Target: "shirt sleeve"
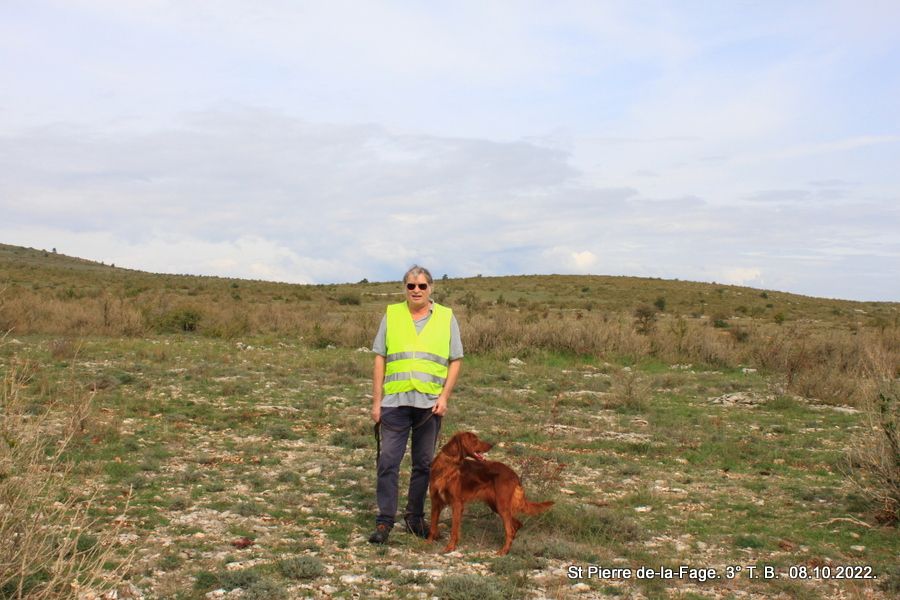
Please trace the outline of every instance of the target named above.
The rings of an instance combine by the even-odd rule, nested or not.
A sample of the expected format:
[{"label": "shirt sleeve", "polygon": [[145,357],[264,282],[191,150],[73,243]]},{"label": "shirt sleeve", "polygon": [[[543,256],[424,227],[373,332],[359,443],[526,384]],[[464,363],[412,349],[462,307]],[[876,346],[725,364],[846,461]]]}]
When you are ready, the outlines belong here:
[{"label": "shirt sleeve", "polygon": [[372,347],[373,352],[382,356],[386,356],[386,314],[382,319]]},{"label": "shirt sleeve", "polygon": [[456,360],[462,358],[464,355],[459,326],[455,314],[451,320],[451,330],[450,353],[449,360]]}]

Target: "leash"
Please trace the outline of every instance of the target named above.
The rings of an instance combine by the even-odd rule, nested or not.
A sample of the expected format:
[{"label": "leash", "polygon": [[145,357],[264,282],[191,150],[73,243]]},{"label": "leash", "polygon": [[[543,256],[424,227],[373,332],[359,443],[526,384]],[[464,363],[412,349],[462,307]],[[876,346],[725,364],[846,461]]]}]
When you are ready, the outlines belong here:
[{"label": "leash", "polygon": [[[383,427],[389,431],[392,431],[396,433],[402,433],[405,428],[397,428],[386,425],[379,421],[374,424],[374,433],[376,441],[376,466],[380,457],[381,449],[381,428]],[[414,426],[409,431],[415,431],[427,423],[435,413],[430,412]],[[435,436],[435,446],[434,450],[436,450],[441,424],[439,421],[438,426],[438,430]]]}]

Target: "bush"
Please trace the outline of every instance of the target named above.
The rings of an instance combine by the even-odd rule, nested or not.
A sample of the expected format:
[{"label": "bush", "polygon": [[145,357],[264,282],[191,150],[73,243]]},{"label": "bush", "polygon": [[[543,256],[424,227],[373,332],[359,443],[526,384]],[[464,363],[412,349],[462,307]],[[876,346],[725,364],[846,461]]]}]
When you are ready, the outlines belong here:
[{"label": "bush", "polygon": [[490,570],[497,575],[508,576],[514,576],[526,573],[530,570],[543,567],[545,562],[542,558],[529,554],[523,556],[510,554],[496,558],[490,563]]},{"label": "bush", "polygon": [[536,499],[545,500],[558,491],[563,483],[562,472],[566,465],[556,460],[533,455],[528,455],[519,462],[517,470],[522,481],[526,483],[529,490],[528,498],[533,501]]},{"label": "bush", "polygon": [[881,579],[879,584],[879,588],[886,592],[900,594],[900,566],[894,566],[887,569],[883,576],[878,577]]},{"label": "bush", "polygon": [[561,503],[556,505],[542,517],[544,527],[561,535],[594,546],[608,545],[618,543],[624,543],[636,541],[640,536],[640,531],[635,523],[628,517],[619,515],[607,509],[586,505],[580,505]]},{"label": "bush", "polygon": [[740,343],[744,343],[748,341],[750,337],[750,332],[747,328],[741,327],[735,327],[729,331],[730,335],[736,342]]},{"label": "bush", "polygon": [[216,587],[219,582],[216,574],[208,571],[200,571],[195,576],[194,589],[202,591],[206,590],[210,590]]},{"label": "bush", "polygon": [[245,588],[241,598],[247,600],[281,600],[287,598],[287,592],[284,586],[268,577],[263,577],[251,584]]},{"label": "bush", "polygon": [[634,371],[629,370],[614,374],[608,398],[608,406],[627,413],[640,412],[646,411],[650,404],[651,389],[649,383],[641,379]]},{"label": "bush", "polygon": [[337,300],[340,305],[355,305],[357,306],[361,304],[361,299],[359,294],[344,294],[339,296]]},{"label": "bush", "polygon": [[286,578],[295,580],[312,579],[319,577],[325,573],[324,566],[318,558],[311,556],[300,556],[283,560],[278,563],[279,572]]},{"label": "bush", "polygon": [[849,454],[846,466],[846,472],[864,495],[878,505],[878,520],[896,525],[900,520],[900,395],[898,391],[899,386],[895,380],[877,393],[877,397],[867,408],[867,417],[870,425]]},{"label": "bush", "polygon": [[259,571],[251,567],[245,569],[233,571],[220,571],[216,576],[217,584],[225,590],[232,590],[238,588],[246,589],[260,581],[261,576]]},{"label": "bush", "polygon": [[310,346],[316,349],[325,349],[331,346],[336,346],[338,339],[337,331],[333,328],[325,328],[318,322],[314,324],[310,337]]},{"label": "bush", "polygon": [[636,330],[640,333],[646,335],[653,331],[657,315],[655,308],[653,306],[646,304],[642,304],[635,308],[633,314]]},{"label": "bush", "polygon": [[479,309],[480,303],[478,299],[472,291],[468,291],[457,301],[469,311],[475,311]]},{"label": "bush", "polygon": [[154,324],[154,329],[159,333],[195,332],[198,328],[202,317],[201,313],[197,310],[188,308],[182,308],[167,312],[157,318]]},{"label": "bush", "polygon": [[520,592],[503,580],[496,577],[468,574],[470,575],[449,575],[436,582],[435,595],[442,600],[506,600],[520,597]]},{"label": "bush", "polygon": [[75,357],[78,351],[78,347],[69,339],[58,339],[54,340],[51,340],[48,345],[51,356],[58,361],[69,360]]},{"label": "bush", "polygon": [[231,507],[231,511],[239,515],[246,517],[257,516],[262,514],[262,508],[258,503],[251,501],[246,501],[237,503]]},{"label": "bush", "polygon": [[286,470],[279,473],[277,477],[277,481],[281,483],[286,483],[295,484],[300,482],[300,476],[294,471],[290,470]]},{"label": "bush", "polygon": [[299,438],[299,435],[289,426],[285,424],[274,424],[267,429],[267,434],[274,439],[279,440],[295,440]]},{"label": "bush", "polygon": [[330,445],[351,449],[367,448],[373,444],[371,433],[363,434],[341,430],[336,432],[330,436],[329,441]]}]

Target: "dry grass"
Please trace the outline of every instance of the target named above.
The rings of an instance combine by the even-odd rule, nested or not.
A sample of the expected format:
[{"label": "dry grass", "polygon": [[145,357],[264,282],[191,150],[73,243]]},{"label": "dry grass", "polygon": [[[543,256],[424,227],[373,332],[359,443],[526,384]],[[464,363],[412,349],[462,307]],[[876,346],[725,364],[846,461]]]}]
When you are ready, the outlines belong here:
[{"label": "dry grass", "polygon": [[[629,312],[561,310],[517,310],[504,307],[458,308],[466,351],[471,354],[495,353],[506,356],[527,356],[536,352],[553,352],[635,360],[652,357],[671,363],[689,363],[721,368],[751,366],[783,375],[786,390],[828,403],[857,405],[865,400],[859,392],[860,382],[866,379],[866,357],[875,353],[894,366],[895,373],[900,363],[900,328],[894,325],[853,330],[819,327],[800,322],[782,326],[769,322],[750,319],[729,328],[715,327],[709,319],[670,315],[657,316],[651,328],[636,323]],[[202,302],[158,290],[133,299],[101,297],[65,301],[27,293],[8,298],[0,308],[0,324],[19,334],[138,336],[176,332],[232,339],[247,335],[266,334],[302,338],[309,347],[368,347],[383,310],[383,300],[356,307],[323,297],[297,303],[274,301],[249,303],[228,297]]]},{"label": "dry grass", "polygon": [[68,402],[56,402],[46,408],[27,405],[20,391],[29,383],[31,369],[27,363],[11,364],[4,370],[0,391],[0,530],[0,598],[59,599],[73,597],[79,589],[103,590],[114,588],[128,567],[127,559],[110,571],[105,566],[113,559],[115,550],[115,531],[100,527],[99,521],[89,515],[94,498],[83,489],[70,489],[68,485],[71,465],[64,457],[75,437],[82,431],[85,419],[91,408],[92,394],[75,392]]},{"label": "dry grass", "polygon": [[[782,377],[785,390],[827,403],[861,405],[868,400],[861,390],[869,379],[867,357],[878,354],[895,376],[900,370],[900,307],[895,303],[866,303],[821,299],[721,285],[620,277],[576,276],[533,276],[437,280],[435,297],[455,309],[462,324],[463,339],[467,354],[497,354],[508,357],[547,352],[636,361],[650,357],[669,363],[688,363],[716,368],[754,367]],[[115,268],[68,257],[0,244],[0,275],[7,283],[0,297],[0,331],[12,330],[15,335],[98,336],[140,337],[174,332],[227,339],[261,334],[300,339],[310,348],[368,346],[386,304],[402,298],[392,282],[308,286],[202,277],[155,275]]]}]

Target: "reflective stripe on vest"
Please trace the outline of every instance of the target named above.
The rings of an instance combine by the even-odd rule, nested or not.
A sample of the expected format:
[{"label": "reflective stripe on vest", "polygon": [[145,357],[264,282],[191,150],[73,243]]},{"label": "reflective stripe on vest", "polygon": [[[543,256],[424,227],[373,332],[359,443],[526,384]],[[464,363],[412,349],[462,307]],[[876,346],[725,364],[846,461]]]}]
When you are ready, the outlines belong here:
[{"label": "reflective stripe on vest", "polygon": [[386,362],[391,362],[395,360],[412,359],[417,357],[427,359],[445,366],[449,366],[449,358],[445,358],[436,354],[433,354],[425,352],[400,352],[398,353],[386,355]]},{"label": "reflective stripe on vest", "polygon": [[406,302],[401,302],[387,306],[386,343],[387,351],[385,373],[384,394],[395,394],[414,390],[428,395],[440,395],[448,373],[450,337],[452,310],[434,302],[431,316],[421,332],[417,332]]}]

